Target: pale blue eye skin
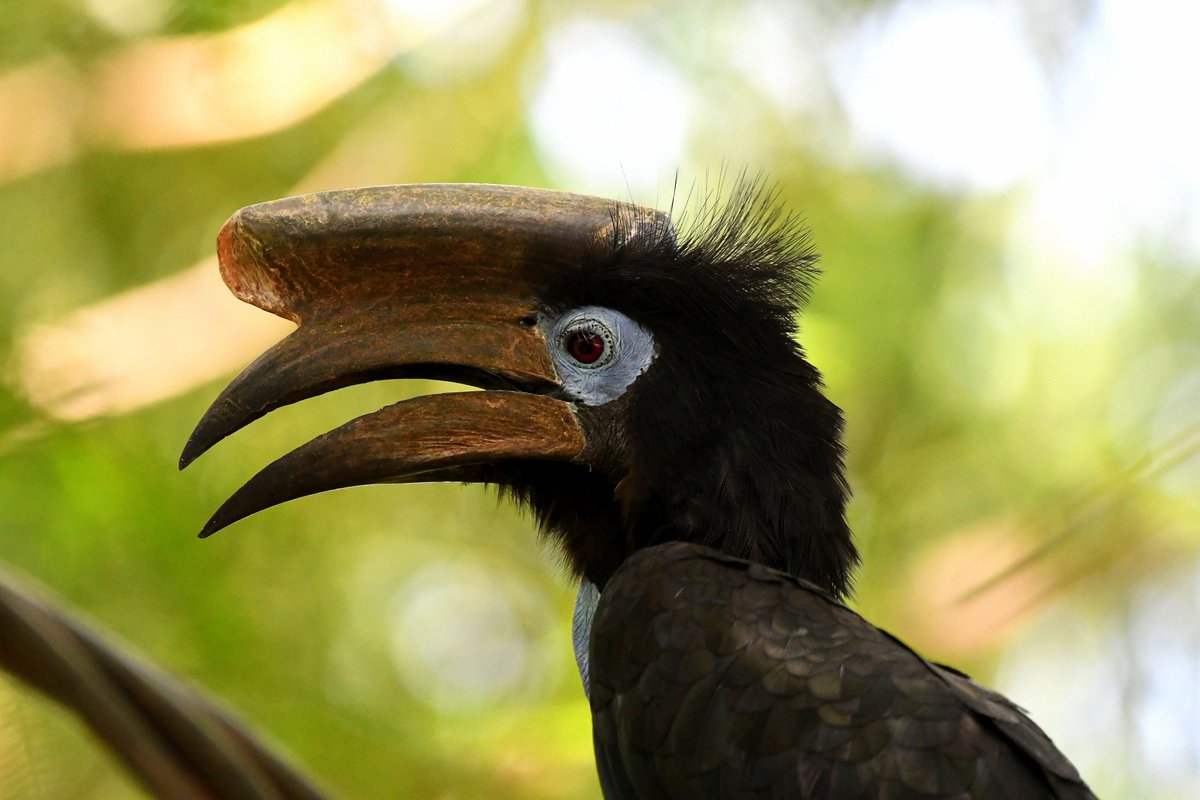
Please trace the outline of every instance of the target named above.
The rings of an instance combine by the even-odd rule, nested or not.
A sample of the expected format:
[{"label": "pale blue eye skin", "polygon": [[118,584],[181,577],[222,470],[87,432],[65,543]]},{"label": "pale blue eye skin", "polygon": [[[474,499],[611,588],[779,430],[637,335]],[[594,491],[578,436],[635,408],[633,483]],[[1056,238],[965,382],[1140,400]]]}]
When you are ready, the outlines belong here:
[{"label": "pale blue eye skin", "polygon": [[[588,306],[568,311],[551,321],[545,330],[548,347],[558,373],[565,397],[585,406],[600,406],[619,398],[651,364],[657,352],[652,334],[632,319],[616,310],[597,306]],[[603,348],[597,356],[596,347]]]}]

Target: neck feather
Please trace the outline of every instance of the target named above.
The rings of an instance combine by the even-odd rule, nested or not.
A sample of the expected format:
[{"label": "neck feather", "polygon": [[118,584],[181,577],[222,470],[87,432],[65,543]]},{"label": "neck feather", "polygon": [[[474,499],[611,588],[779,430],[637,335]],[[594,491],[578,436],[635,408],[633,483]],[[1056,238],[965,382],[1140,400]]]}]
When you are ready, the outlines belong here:
[{"label": "neck feather", "polygon": [[[634,455],[629,487],[619,486],[617,495],[636,547],[674,540],[692,541],[805,578],[837,597],[847,596],[858,557],[844,514],[850,492],[844,476],[841,411],[819,391],[819,373],[804,361],[796,358],[792,369],[759,383],[741,383],[727,391],[713,414],[650,413],[634,423],[646,431],[632,430],[632,442],[652,442],[653,450]],[[695,425],[707,433],[698,437]]]}]

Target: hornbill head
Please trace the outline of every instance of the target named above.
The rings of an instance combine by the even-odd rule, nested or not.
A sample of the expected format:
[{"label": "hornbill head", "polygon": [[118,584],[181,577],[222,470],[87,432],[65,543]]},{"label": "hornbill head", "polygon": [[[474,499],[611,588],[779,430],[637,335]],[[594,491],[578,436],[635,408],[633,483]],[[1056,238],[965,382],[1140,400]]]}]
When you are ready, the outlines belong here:
[{"label": "hornbill head", "polygon": [[560,541],[575,572],[600,587],[636,549],[672,540],[697,542],[807,578],[837,596],[846,592],[857,557],[843,517],[847,489],[842,475],[841,412],[820,393],[820,377],[794,340],[794,315],[816,269],[803,229],[757,184],[742,185],[721,206],[701,212],[684,235],[660,212],[608,200],[540,190],[483,185],[417,185],[331,191],[251,206],[234,214],[218,237],[222,277],[238,298],[298,323],[298,329],[247,367],[216,400],[195,429],[181,457],[182,468],[221,439],[276,408],[347,385],[385,378],[437,378],[486,389],[402,401],[324,434],[267,466],[221,506],[201,532],[205,536],[266,507],[321,491],[361,484],[439,481],[490,482],[531,507],[542,529]]}]

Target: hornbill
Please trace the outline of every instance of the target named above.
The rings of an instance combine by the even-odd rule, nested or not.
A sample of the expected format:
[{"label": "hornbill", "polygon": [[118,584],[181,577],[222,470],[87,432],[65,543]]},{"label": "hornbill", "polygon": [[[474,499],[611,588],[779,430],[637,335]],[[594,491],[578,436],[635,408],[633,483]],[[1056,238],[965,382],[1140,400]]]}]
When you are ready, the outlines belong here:
[{"label": "hornbill", "polygon": [[759,183],[749,182],[683,232],[664,213],[614,201],[535,189],[479,185],[412,185],[325,192],[244,207],[225,224],[217,239],[222,276],[238,298],[299,323],[297,330],[247,367],[208,409],[183,451],[181,468],[223,438],[273,409],[347,385],[384,378],[439,378],[485,389],[412,398],[354,420],[275,460],[235,493],[203,527],[202,537],[271,505],[329,489],[372,483],[451,481],[491,483],[532,510],[541,530],[559,543],[580,583],[574,646],[590,703],[600,783],[607,798],[1094,798],[1071,764],[1017,706],[952,669],[932,663],[843,605],[858,556],[846,523],[841,411],[822,394],[820,376],[795,340],[795,313],[809,291],[816,263],[803,229]]}]

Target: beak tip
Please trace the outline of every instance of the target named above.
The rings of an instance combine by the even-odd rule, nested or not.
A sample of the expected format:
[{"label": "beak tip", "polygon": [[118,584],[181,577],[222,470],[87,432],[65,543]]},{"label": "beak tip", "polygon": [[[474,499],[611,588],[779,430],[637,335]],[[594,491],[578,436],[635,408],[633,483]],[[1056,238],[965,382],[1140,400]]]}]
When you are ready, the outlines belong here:
[{"label": "beak tip", "polygon": [[191,437],[185,445],[178,460],[178,469],[181,471],[185,469],[197,459],[208,448],[203,448],[199,446],[194,437]]},{"label": "beak tip", "polygon": [[202,539],[206,539],[224,528],[234,520],[222,520],[222,515],[219,511],[207,521],[198,534],[197,538]]},{"label": "beak tip", "polygon": [[189,437],[183,448],[178,462],[180,471],[184,469],[245,423],[231,422],[231,415],[227,407],[218,399],[200,421]]}]

